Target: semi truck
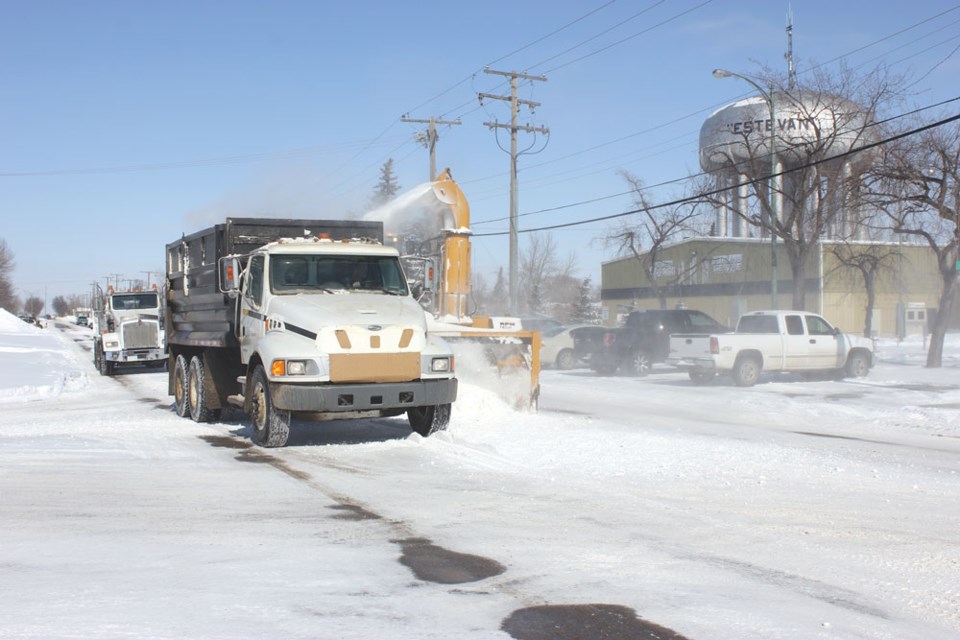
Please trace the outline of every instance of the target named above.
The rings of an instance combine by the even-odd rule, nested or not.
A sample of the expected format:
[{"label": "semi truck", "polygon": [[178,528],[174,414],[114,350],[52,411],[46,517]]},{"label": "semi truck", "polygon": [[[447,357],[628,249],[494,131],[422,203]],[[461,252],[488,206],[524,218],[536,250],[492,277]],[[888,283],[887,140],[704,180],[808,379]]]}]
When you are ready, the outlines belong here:
[{"label": "semi truck", "polygon": [[236,405],[250,415],[254,442],[269,448],[286,445],[293,414],[321,420],[406,416],[411,428],[425,437],[448,426],[457,391],[453,354],[444,340],[427,332],[427,316],[410,293],[396,248],[383,245],[383,224],[378,221],[231,218],[166,245],[166,337],[170,361],[168,386],[177,414],[201,422],[218,419],[223,408]]},{"label": "semi truck", "polygon": [[94,331],[94,362],[101,375],[110,376],[129,365],[145,365],[149,367],[161,367],[167,362],[159,292],[155,289],[143,290],[116,291],[110,285],[105,292],[97,285],[94,295],[94,306],[92,324]]}]

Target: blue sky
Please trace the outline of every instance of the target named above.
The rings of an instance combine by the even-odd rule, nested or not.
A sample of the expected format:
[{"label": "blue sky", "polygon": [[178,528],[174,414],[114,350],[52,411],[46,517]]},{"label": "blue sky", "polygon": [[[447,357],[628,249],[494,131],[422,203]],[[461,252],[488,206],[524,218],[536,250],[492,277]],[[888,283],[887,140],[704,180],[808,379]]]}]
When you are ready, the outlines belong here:
[{"label": "blue sky", "polygon": [[[452,3],[448,2],[182,1],[177,2],[0,0],[0,234],[16,257],[13,279],[22,297],[81,293],[110,273],[138,279],[162,269],[164,244],[229,216],[347,217],[364,211],[384,161],[392,157],[401,187],[408,190],[428,180],[428,154],[414,139],[422,126],[401,122],[400,117],[460,119],[463,125],[439,129],[438,166],[449,166],[469,199],[475,233],[506,232],[509,206],[509,160],[484,122],[510,120],[505,103],[477,100],[477,93],[506,94],[503,78],[483,73],[483,67],[547,76],[547,82],[521,83],[520,97],[541,103],[534,113],[522,112],[521,122],[550,128],[549,140],[521,135],[521,146],[534,145],[519,161],[521,230],[609,215],[633,208],[618,170],[629,170],[651,185],[697,173],[697,137],[701,123],[713,110],[750,92],[745,82],[712,78],[716,66],[750,74],[761,64],[784,69],[786,2],[763,0],[648,0]],[[925,105],[956,96],[960,66],[960,4],[937,0],[919,2],[794,0],[794,52],[800,76],[814,64],[842,59],[851,67],[866,69],[883,62],[918,81],[908,104]],[[551,232],[563,256],[575,255],[578,274],[600,282],[600,263],[617,256],[600,241],[610,224],[596,222]],[[504,235],[474,239],[474,269],[492,280],[498,266],[507,266],[508,237]],[[680,191],[678,186],[654,191],[663,201]]]}]

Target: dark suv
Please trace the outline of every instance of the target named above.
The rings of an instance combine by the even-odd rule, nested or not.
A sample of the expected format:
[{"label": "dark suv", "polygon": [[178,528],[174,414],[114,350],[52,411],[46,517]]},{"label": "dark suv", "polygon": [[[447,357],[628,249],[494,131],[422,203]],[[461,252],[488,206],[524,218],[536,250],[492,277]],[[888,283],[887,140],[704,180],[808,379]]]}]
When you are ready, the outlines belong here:
[{"label": "dark suv", "polygon": [[731,330],[704,313],[696,310],[677,309],[673,310],[656,310],[634,311],[629,314],[623,326],[606,330],[602,332],[573,332],[575,352],[587,361],[591,369],[601,374],[608,375],[619,371],[626,374],[642,376],[648,373],[654,363],[664,362],[669,352],[669,335],[675,333],[723,333]]}]

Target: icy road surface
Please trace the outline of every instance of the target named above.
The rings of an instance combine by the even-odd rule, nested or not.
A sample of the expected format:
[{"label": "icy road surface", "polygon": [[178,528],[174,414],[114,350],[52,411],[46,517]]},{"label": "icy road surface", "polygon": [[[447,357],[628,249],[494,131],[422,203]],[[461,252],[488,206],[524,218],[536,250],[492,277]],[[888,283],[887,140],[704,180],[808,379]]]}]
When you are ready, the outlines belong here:
[{"label": "icy road surface", "polygon": [[174,416],[166,390],[166,374],[144,370],[102,379],[93,369],[89,331],[60,320],[37,332],[0,313],[0,638],[568,639],[675,638],[691,639],[957,639],[960,628],[960,340],[950,340],[943,370],[925,370],[921,343],[881,343],[880,363],[865,380],[837,381],[769,377],[748,390],[721,380],[703,389],[665,368],[646,378],[599,378],[586,371],[544,372],[540,413],[518,413],[466,381],[448,432],[428,439],[413,435],[404,419],[295,424],[288,448],[267,450],[252,446],[242,415],[204,426]]}]

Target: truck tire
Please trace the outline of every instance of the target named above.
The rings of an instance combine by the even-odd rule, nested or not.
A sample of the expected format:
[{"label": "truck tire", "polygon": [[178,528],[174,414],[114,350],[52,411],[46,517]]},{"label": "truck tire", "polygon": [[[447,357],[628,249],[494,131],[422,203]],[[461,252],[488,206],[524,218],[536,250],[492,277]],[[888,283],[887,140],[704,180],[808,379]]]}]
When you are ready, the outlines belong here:
[{"label": "truck tire", "polygon": [[752,386],[758,381],[762,366],[759,359],[755,356],[742,356],[736,360],[732,373],[733,380],[737,386],[746,387]]},{"label": "truck tire", "polygon": [[188,417],[191,413],[187,386],[188,374],[188,367],[186,358],[181,354],[176,357],[173,374],[174,408],[178,416],[183,417]]},{"label": "truck tire", "polygon": [[115,367],[114,363],[106,359],[104,352],[101,347],[98,353],[98,371],[103,376],[112,376],[115,371]]},{"label": "truck tire", "polygon": [[632,353],[627,361],[625,369],[632,375],[637,376],[645,376],[650,372],[652,365],[652,359],[647,351],[641,349]]},{"label": "truck tire", "polygon": [[558,354],[556,360],[556,366],[558,369],[565,370],[573,369],[577,363],[577,358],[572,349],[564,348]]},{"label": "truck tire", "polygon": [[202,358],[198,356],[193,356],[190,362],[187,378],[187,393],[190,417],[196,422],[201,423],[218,419],[220,415],[220,409],[209,407],[206,386],[206,376]]},{"label": "truck tire", "polygon": [[284,446],[288,440],[291,415],[289,411],[277,410],[274,406],[269,391],[268,380],[262,365],[257,365],[254,371],[250,387],[251,399],[251,418],[253,430],[253,441],[261,446],[271,448]]},{"label": "truck tire", "polygon": [[699,386],[704,386],[709,384],[715,376],[715,372],[713,371],[690,370],[688,374],[693,383]]},{"label": "truck tire", "polygon": [[848,377],[859,378],[865,377],[869,371],[870,365],[868,356],[864,353],[860,351],[854,351],[849,354],[845,368],[845,372]]},{"label": "truck tire", "polygon": [[428,437],[434,433],[447,429],[451,414],[451,404],[442,404],[440,405],[419,407],[410,409],[407,412],[408,420],[413,431],[424,437]]}]

